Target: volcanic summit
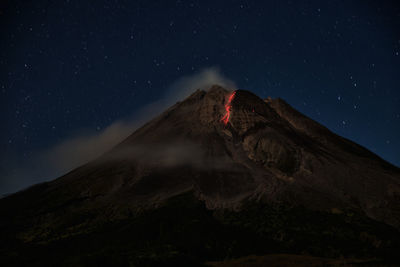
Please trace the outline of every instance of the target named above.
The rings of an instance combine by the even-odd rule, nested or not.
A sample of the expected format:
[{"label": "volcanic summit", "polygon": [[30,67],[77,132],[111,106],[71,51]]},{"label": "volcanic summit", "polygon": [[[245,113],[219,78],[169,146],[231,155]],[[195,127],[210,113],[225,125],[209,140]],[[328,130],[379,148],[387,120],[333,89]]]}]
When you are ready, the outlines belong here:
[{"label": "volcanic summit", "polygon": [[221,260],[251,255],[306,254],[314,259],[343,257],[368,261],[372,258],[382,263],[397,261],[394,253],[399,243],[400,215],[400,170],[363,147],[334,133],[294,109],[282,99],[262,99],[247,90],[231,91],[216,85],[206,91],[198,90],[137,130],[110,151],[98,158],[53,181],[36,185],[0,200],[0,211],[3,218],[0,223],[1,239],[0,256],[9,265],[51,265],[58,261],[58,266],[95,265],[99,262],[125,266],[139,266],[201,264],[220,264]]}]

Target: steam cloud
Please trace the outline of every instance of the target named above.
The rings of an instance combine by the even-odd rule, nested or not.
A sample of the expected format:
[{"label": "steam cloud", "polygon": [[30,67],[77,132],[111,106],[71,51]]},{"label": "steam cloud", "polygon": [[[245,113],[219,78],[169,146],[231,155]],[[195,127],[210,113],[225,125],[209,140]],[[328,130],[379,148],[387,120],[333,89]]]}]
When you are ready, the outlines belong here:
[{"label": "steam cloud", "polygon": [[[102,131],[98,132],[85,132],[68,138],[48,149],[36,153],[33,161],[21,164],[16,163],[0,166],[0,194],[11,193],[31,185],[53,179],[62,175],[73,169],[98,157],[113,147],[131,134],[136,129],[174,103],[185,98],[198,89],[206,90],[213,85],[217,84],[229,89],[236,89],[235,83],[222,75],[218,68],[212,67],[203,70],[191,76],[185,76],[179,79],[170,86],[163,99],[145,106],[142,110],[133,115],[130,120],[120,120],[113,123]],[[178,155],[186,155],[187,153],[180,148]],[[169,157],[169,160],[178,160],[185,157]]]},{"label": "steam cloud", "polygon": [[187,97],[197,89],[207,90],[209,88],[213,85],[217,84],[225,88],[230,89],[236,89],[235,83],[231,80],[223,76],[220,72],[218,68],[213,67],[213,68],[204,69],[204,70],[194,75],[182,77],[171,86],[171,91],[167,94],[167,98],[172,100],[175,102],[182,99]]},{"label": "steam cloud", "polygon": [[156,144],[148,144],[144,145],[140,144],[126,146],[117,150],[99,159],[98,162],[105,162],[125,160],[131,160],[137,163],[157,168],[158,167],[167,167],[165,168],[180,166],[190,166],[198,170],[207,170],[211,169],[216,170],[228,170],[232,171],[232,167],[230,164],[230,160],[224,155],[216,155],[214,154],[212,158],[206,157],[207,151],[198,144],[182,140],[168,143],[161,142]]}]

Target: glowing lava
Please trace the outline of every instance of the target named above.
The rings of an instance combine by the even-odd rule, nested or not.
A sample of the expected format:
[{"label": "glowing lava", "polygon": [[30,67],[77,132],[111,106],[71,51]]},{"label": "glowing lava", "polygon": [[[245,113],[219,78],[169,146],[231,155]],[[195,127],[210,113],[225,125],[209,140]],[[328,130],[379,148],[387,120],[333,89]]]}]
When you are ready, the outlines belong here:
[{"label": "glowing lava", "polygon": [[226,114],[222,117],[221,122],[222,120],[224,124],[225,124],[226,126],[229,121],[231,111],[232,107],[231,103],[234,97],[235,97],[236,91],[234,91],[229,97],[228,101],[225,105]]}]

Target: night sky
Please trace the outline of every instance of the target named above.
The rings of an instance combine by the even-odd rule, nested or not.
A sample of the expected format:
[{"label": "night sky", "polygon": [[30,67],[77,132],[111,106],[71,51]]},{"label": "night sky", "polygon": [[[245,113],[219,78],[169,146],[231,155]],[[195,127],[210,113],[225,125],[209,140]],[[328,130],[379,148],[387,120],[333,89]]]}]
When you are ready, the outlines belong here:
[{"label": "night sky", "polygon": [[234,81],[238,88],[250,90],[261,97],[281,97],[298,110],[326,126],[333,131],[362,145],[393,164],[400,165],[400,5],[392,1],[215,1],[46,1],[3,1],[0,5],[0,71],[1,117],[0,194],[16,191],[31,184],[53,178],[41,171],[48,167],[45,162],[38,163],[37,158],[41,153],[84,131],[88,136],[100,133],[115,122],[129,118],[149,104],[163,98],[173,83],[182,77],[194,75],[208,68],[219,69],[222,75]]}]

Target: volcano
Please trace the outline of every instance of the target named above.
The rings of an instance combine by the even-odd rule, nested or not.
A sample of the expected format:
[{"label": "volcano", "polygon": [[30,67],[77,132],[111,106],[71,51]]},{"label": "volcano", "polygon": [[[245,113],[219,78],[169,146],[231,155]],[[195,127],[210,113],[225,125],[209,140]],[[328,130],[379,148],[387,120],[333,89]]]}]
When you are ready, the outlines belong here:
[{"label": "volcano", "polygon": [[400,170],[363,147],[334,133],[294,109],[282,99],[262,99],[247,90],[231,91],[216,85],[206,91],[198,90],[137,130],[110,151],[98,158],[53,181],[36,185],[0,200],[0,232],[1,236],[0,251],[2,266],[44,265],[71,266],[96,266],[101,265],[126,266],[191,266],[207,264],[214,266],[232,266],[252,257],[244,266],[262,266],[274,260],[277,265],[292,262],[321,265],[337,261],[360,264],[397,264],[400,244]]}]

